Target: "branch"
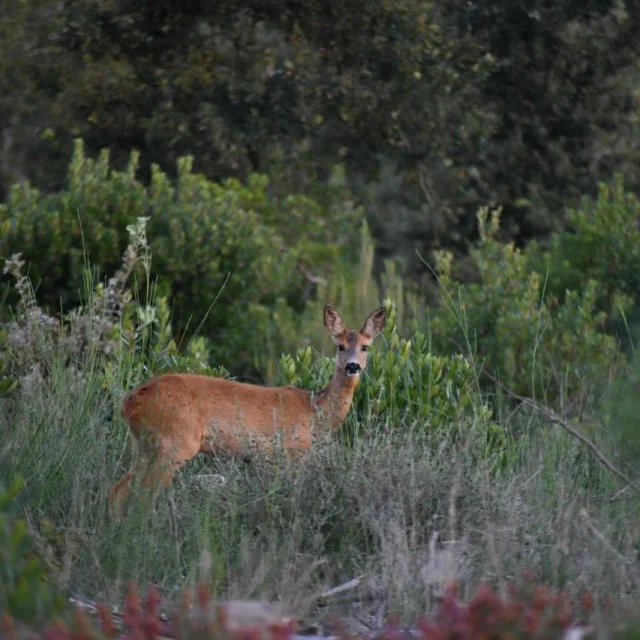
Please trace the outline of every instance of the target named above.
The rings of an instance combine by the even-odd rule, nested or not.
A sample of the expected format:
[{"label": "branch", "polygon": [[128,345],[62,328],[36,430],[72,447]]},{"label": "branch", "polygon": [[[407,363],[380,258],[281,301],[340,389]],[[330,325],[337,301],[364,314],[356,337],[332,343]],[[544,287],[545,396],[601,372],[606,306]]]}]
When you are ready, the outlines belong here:
[{"label": "branch", "polygon": [[302,264],[303,263],[298,262],[296,266],[299,273],[310,283],[316,285],[321,284],[326,286],[327,282],[324,278],[315,275]]},{"label": "branch", "polygon": [[510,397],[530,406],[541,413],[551,422],[559,426],[572,436],[584,444],[603,465],[612,473],[624,482],[627,486],[640,491],[636,483],[614,465],[590,439],[583,435],[570,425],[568,421],[564,419],[551,409],[542,405],[534,400],[516,393],[507,387],[488,372],[483,372],[500,387]]},{"label": "branch", "polygon": [[435,202],[435,197],[431,186],[431,182],[427,175],[426,176],[426,171],[423,166],[419,166],[418,173],[419,184],[422,191],[429,206],[433,206]]},{"label": "branch", "polygon": [[319,595],[320,598],[325,599],[342,592],[350,590],[359,586],[364,576],[353,579],[336,587],[330,589]]}]

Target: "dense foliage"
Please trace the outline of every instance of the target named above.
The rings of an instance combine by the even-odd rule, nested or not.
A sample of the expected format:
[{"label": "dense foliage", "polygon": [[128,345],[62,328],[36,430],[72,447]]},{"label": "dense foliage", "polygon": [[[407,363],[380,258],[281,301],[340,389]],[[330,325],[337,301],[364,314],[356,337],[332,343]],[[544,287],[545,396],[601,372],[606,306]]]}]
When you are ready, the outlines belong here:
[{"label": "dense foliage", "polygon": [[0,613],[33,623],[43,623],[67,606],[61,591],[50,580],[50,572],[45,557],[45,552],[30,531],[24,518],[17,516],[21,506],[19,501],[23,488],[23,479],[16,475],[10,487],[5,487],[0,476]]},{"label": "dense foliage", "polygon": [[[324,206],[306,196],[272,196],[266,176],[252,175],[244,184],[232,179],[217,183],[191,171],[191,157],[179,160],[179,174],[174,182],[155,166],[149,188],[136,179],[137,154],[133,154],[125,171],[112,170],[105,152],[96,161],[85,157],[81,141],[77,141],[66,190],[47,195],[26,183],[13,186],[6,204],[0,206],[0,225],[7,231],[0,243],[5,258],[18,253],[37,289],[37,300],[55,315],[59,308],[73,309],[90,296],[114,296],[99,283],[118,268],[132,230],[143,224],[144,236],[137,258],[119,272],[136,299],[149,308],[137,321],[153,324],[153,300],[158,297],[164,325],[170,321],[179,348],[189,348],[195,333],[206,339],[207,364],[232,370],[235,375],[253,375],[272,380],[279,355],[304,343],[328,347],[327,337],[316,329],[324,300],[334,300],[350,313],[362,314],[385,294],[393,296],[399,312],[398,322],[401,333],[424,316],[426,300],[410,285],[405,288],[392,263],[387,263],[380,287],[375,276],[374,248],[365,226],[360,228],[362,213],[346,195],[338,178],[326,188]],[[480,237],[467,257],[476,275],[471,281],[465,275],[469,266],[444,250],[434,255],[438,286],[432,293],[428,337],[418,335],[409,348],[412,354],[432,350],[439,355],[463,353],[474,359],[478,370],[501,378],[513,391],[545,398],[550,402],[610,378],[618,365],[618,340],[631,345],[636,338],[640,263],[637,201],[618,176],[611,186],[602,182],[598,197],[568,211],[572,227],[555,236],[546,247],[533,242],[523,250],[501,236],[503,212],[484,208],[478,213]],[[17,302],[19,290],[7,278],[4,292],[11,304]],[[558,369],[558,362],[572,364]]]},{"label": "dense foliage", "polygon": [[596,282],[596,310],[604,313],[608,329],[615,332],[626,341],[636,339],[635,335],[629,335],[629,331],[635,329],[639,319],[640,301],[640,205],[636,196],[625,186],[621,175],[616,175],[610,183],[599,183],[597,199],[582,198],[580,206],[566,211],[569,224],[567,229],[552,236],[547,251],[542,251],[536,242],[529,243],[527,253],[531,266],[546,276],[545,288],[548,296],[563,299],[567,290],[583,289],[590,279]]},{"label": "dense foliage", "polygon": [[635,0],[616,0],[515,2],[511,0],[427,3],[417,0],[376,3],[306,2],[171,2],[150,6],[126,0],[98,3],[89,0],[30,0],[6,5],[0,32],[0,125],[4,138],[0,168],[0,194],[18,179],[28,178],[45,189],[62,187],[73,137],[83,137],[91,154],[109,146],[117,167],[124,168],[133,147],[141,151],[143,179],[149,179],[153,163],[175,177],[178,158],[193,154],[195,170],[216,181],[232,176],[244,179],[254,172],[270,174],[276,190],[313,195],[336,163],[344,163],[350,186],[364,202],[379,252],[400,259],[414,273],[424,270],[413,250],[427,254],[434,246],[464,251],[466,241],[475,236],[477,207],[489,204],[504,208],[504,231],[520,241],[563,226],[562,206],[594,193],[597,182],[620,170],[637,189],[637,72],[640,11]]},{"label": "dense foliage", "polygon": [[[211,338],[211,354],[218,361],[233,362],[237,375],[251,370],[260,350],[274,309],[283,304],[300,313],[308,296],[308,283],[300,273],[312,265],[326,276],[344,262],[353,264],[357,258],[357,240],[361,213],[349,200],[341,197],[341,186],[327,187],[326,207],[305,196],[274,197],[269,194],[269,182],[265,176],[253,175],[244,184],[232,179],[217,184],[192,171],[191,157],[181,158],[175,185],[158,167],[153,167],[150,187],[146,187],[136,178],[137,154],[133,154],[125,171],[111,170],[106,151],[96,161],[85,157],[82,143],[78,140],[69,169],[67,189],[54,194],[43,193],[26,183],[13,186],[5,204],[0,206],[0,226],[7,231],[0,242],[3,257],[19,253],[28,266],[29,276],[38,289],[38,299],[52,311],[77,307],[85,292],[86,262],[100,266],[99,279],[115,271],[128,242],[127,228],[139,218],[148,219],[149,246],[144,249],[153,256],[152,281],[139,268],[133,271],[140,281],[138,296],[148,301],[159,277],[159,294],[169,296],[175,332],[192,334],[202,323],[202,333]],[[296,337],[277,334],[274,338],[278,347]],[[297,227],[305,227],[304,235],[294,233]]]},{"label": "dense foliage", "polygon": [[[167,631],[158,606],[199,583],[199,609],[171,617],[178,637],[261,637],[253,626],[232,630],[207,595],[285,603],[302,616],[346,612],[331,585],[355,589],[350,613],[360,621],[435,612],[418,626],[423,638],[563,637],[570,624],[590,619],[604,637],[635,633],[616,624],[639,608],[638,411],[640,272],[638,83],[640,11],[636,0],[521,0],[338,2],[134,2],[130,0],[25,0],[1,5],[0,43],[0,636],[11,638],[157,637]],[[134,444],[120,414],[124,393],[156,373],[183,371],[319,390],[332,376],[334,346],[322,326],[323,304],[333,303],[350,326],[384,303],[388,324],[374,343],[345,425],[302,457],[198,458],[187,464],[149,510],[133,499],[126,519],[116,523],[107,512],[107,490],[131,465]],[[66,595],[119,602],[129,582],[154,585],[144,606],[130,588],[122,622],[98,607],[101,629],[67,605]],[[525,569],[553,590],[512,588]],[[291,638],[293,626],[277,623],[268,630],[274,640]],[[581,603],[580,619],[570,617],[568,602]],[[380,637],[399,637],[392,624]],[[464,606],[448,586],[458,584]]]},{"label": "dense foliage", "polygon": [[[136,504],[123,525],[110,520],[106,506],[108,486],[131,464],[130,437],[118,414],[123,393],[153,373],[178,370],[228,376],[229,370],[210,366],[223,359],[234,373],[233,348],[212,358],[214,337],[201,336],[178,349],[161,281],[148,297],[139,297],[134,274],[143,282],[151,282],[154,262],[148,216],[125,226],[128,241],[116,272],[103,283],[84,268],[85,293],[76,308],[54,316],[40,306],[20,256],[4,260],[14,301],[0,337],[3,384],[0,400],[0,478],[7,483],[18,474],[28,478],[29,502],[23,509],[31,530],[10,523],[5,563],[20,588],[5,595],[14,612],[31,605],[46,575],[70,592],[113,597],[131,579],[162,585],[170,591],[201,578],[223,593],[261,594],[271,600],[287,592],[301,607],[300,594],[318,593],[318,583],[340,583],[365,570],[367,588],[383,595],[385,610],[416,614],[452,578],[474,590],[490,574],[498,585],[515,572],[531,566],[546,584],[569,589],[574,599],[581,589],[592,588],[598,597],[615,594],[621,611],[636,605],[629,591],[637,581],[634,562],[639,528],[634,502],[617,499],[633,489],[637,471],[629,457],[638,445],[628,418],[635,404],[619,400],[631,387],[613,335],[606,333],[592,279],[552,303],[540,286],[538,273],[527,269],[528,254],[498,240],[499,216],[480,212],[482,237],[472,254],[484,279],[483,285],[463,284],[454,292],[453,262],[444,254],[438,257],[442,287],[428,325],[417,314],[401,328],[397,320],[413,299],[398,286],[388,264],[386,287],[400,294],[400,305],[386,299],[388,323],[375,344],[345,427],[335,439],[316,449],[299,465],[256,459],[250,465],[228,458],[192,461],[149,515]],[[290,306],[263,307],[284,327],[312,327],[317,334],[323,295],[332,290],[344,302],[350,318],[380,299],[380,290],[371,285],[372,248],[364,231],[356,279],[338,271],[317,300],[310,299],[298,319]],[[283,354],[274,373],[275,381],[315,389],[328,381],[332,360],[305,345],[294,356]],[[518,391],[548,402],[541,412],[504,402],[484,374],[487,368]],[[46,572],[27,557],[35,537],[51,560]],[[195,176],[203,199],[221,187]],[[447,548],[439,548],[435,541],[445,531]],[[23,629],[4,619],[6,633]],[[616,375],[621,383],[614,389],[606,377]],[[629,460],[621,471],[615,467],[618,459]],[[38,601],[50,607],[45,590]],[[225,246],[223,225],[217,242]],[[466,348],[448,348],[460,340]]]},{"label": "dense foliage", "polygon": [[588,278],[589,272],[583,271],[584,280],[576,289],[563,291],[564,297],[560,301],[546,290],[545,275],[533,269],[525,254],[511,243],[503,243],[498,240],[499,212],[494,212],[490,220],[487,209],[479,212],[480,244],[469,253],[478,268],[480,282],[467,284],[457,283],[452,276],[451,254],[443,253],[438,255],[437,263],[443,294],[442,306],[433,314],[430,324],[435,347],[449,353],[468,353],[476,359],[480,368],[491,376],[500,378],[513,392],[542,398],[553,404],[561,395],[572,396],[584,390],[581,386],[587,384],[604,384],[613,371],[618,355],[616,340],[603,329],[607,314],[597,307],[600,281]]}]

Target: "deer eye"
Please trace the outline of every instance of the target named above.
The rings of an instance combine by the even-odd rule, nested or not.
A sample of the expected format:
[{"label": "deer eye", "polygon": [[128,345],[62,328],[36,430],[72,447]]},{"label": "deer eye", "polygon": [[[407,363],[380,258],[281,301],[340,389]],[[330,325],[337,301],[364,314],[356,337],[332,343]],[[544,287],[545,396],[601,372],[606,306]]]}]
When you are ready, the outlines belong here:
[{"label": "deer eye", "polygon": [[338,345],[338,351],[343,352],[345,351],[345,346],[343,345]]},{"label": "deer eye", "polygon": [[362,345],[361,350],[364,352],[368,351],[369,347],[368,345]]}]

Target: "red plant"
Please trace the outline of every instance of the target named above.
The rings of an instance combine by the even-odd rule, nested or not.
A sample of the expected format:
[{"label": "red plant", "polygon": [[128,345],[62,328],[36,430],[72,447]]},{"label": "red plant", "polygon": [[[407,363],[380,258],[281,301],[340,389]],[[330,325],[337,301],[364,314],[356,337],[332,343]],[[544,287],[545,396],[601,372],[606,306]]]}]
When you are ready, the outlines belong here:
[{"label": "red plant", "polygon": [[511,589],[511,600],[501,599],[488,585],[481,585],[468,605],[461,604],[457,598],[455,590],[451,589],[447,592],[432,620],[421,619],[418,624],[424,640],[480,640],[486,638],[560,638],[569,626],[571,621],[568,601],[564,593],[553,596],[544,588],[536,586],[531,593],[521,593],[516,589]]},{"label": "red plant", "polygon": [[[108,610],[100,604],[96,609],[97,626],[82,612],[76,611],[70,628],[61,621],[54,621],[38,634],[32,632],[25,637],[8,614],[0,617],[0,633],[3,640],[19,640],[24,637],[42,640],[105,640],[109,638],[123,640],[159,640],[163,638],[213,640],[292,640],[296,626],[294,619],[273,623],[264,626],[231,624],[224,604],[213,605],[211,594],[203,584],[196,589],[195,600],[189,592],[182,593],[181,605],[172,617],[172,626],[164,624],[160,612],[160,595],[155,587],[151,586],[143,604],[140,599],[135,586],[130,583],[125,600],[121,631]],[[508,598],[502,598],[489,586],[481,585],[467,605],[460,603],[455,587],[448,589],[433,615],[419,619],[418,628],[422,640],[486,640],[493,639],[524,640],[561,638],[572,623],[572,612],[567,596],[562,593],[555,594],[532,581],[532,576],[525,576],[525,582],[510,585]],[[379,638],[383,640],[401,640],[406,635],[395,620],[391,619]],[[578,604],[582,616],[587,617],[594,607],[593,595],[586,590]],[[339,637],[347,638],[347,634],[338,633]]]},{"label": "red plant", "polygon": [[116,638],[118,630],[112,619],[110,614],[105,606],[99,603],[96,608],[101,630],[103,634],[109,638]]},{"label": "red plant", "polygon": [[15,627],[15,623],[9,614],[5,614],[0,617],[0,631],[2,634],[2,638],[6,638],[8,640],[17,640],[17,633]]}]

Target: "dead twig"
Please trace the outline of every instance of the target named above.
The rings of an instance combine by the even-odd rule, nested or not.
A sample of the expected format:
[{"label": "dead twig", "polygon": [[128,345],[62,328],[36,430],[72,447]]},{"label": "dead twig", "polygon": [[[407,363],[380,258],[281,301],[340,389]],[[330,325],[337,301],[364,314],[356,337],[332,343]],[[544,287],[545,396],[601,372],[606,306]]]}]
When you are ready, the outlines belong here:
[{"label": "dead twig", "polygon": [[640,480],[635,482],[627,485],[618,491],[612,496],[610,497],[609,501],[615,501],[625,499],[620,496],[624,493],[630,489],[634,489],[638,491],[640,487]]},{"label": "dead twig", "polygon": [[352,579],[347,582],[340,585],[332,588],[326,591],[319,595],[319,598],[324,599],[331,597],[335,595],[358,587],[361,583],[363,576]]},{"label": "dead twig", "polygon": [[323,278],[314,274],[301,263],[299,261],[296,265],[298,272],[310,283],[314,285],[326,285],[327,281]]},{"label": "dead twig", "polygon": [[530,406],[542,414],[551,422],[559,426],[572,436],[584,444],[599,461],[612,473],[624,482],[628,486],[624,489],[630,488],[640,492],[639,488],[635,482],[613,464],[591,440],[578,431],[566,420],[557,414],[556,412],[532,399],[518,394],[510,389],[488,372],[483,372],[493,381],[510,397]]},{"label": "dead twig", "polygon": [[352,579],[344,583],[311,597],[310,601],[314,603],[319,607],[338,606],[355,603],[375,602],[381,599],[381,595],[370,593],[361,594],[359,593],[340,598],[334,598],[338,595],[355,589],[360,586],[366,575]]},{"label": "dead twig", "polygon": [[420,165],[418,172],[419,185],[427,202],[430,207],[434,206],[436,200],[433,189],[431,180],[429,178],[424,167]]},{"label": "dead twig", "polygon": [[589,517],[586,509],[581,508],[579,514],[588,528],[611,554],[615,556],[623,565],[628,566],[630,565],[630,560],[626,558],[616,549],[613,546],[606,538],[603,533],[598,530]]}]

